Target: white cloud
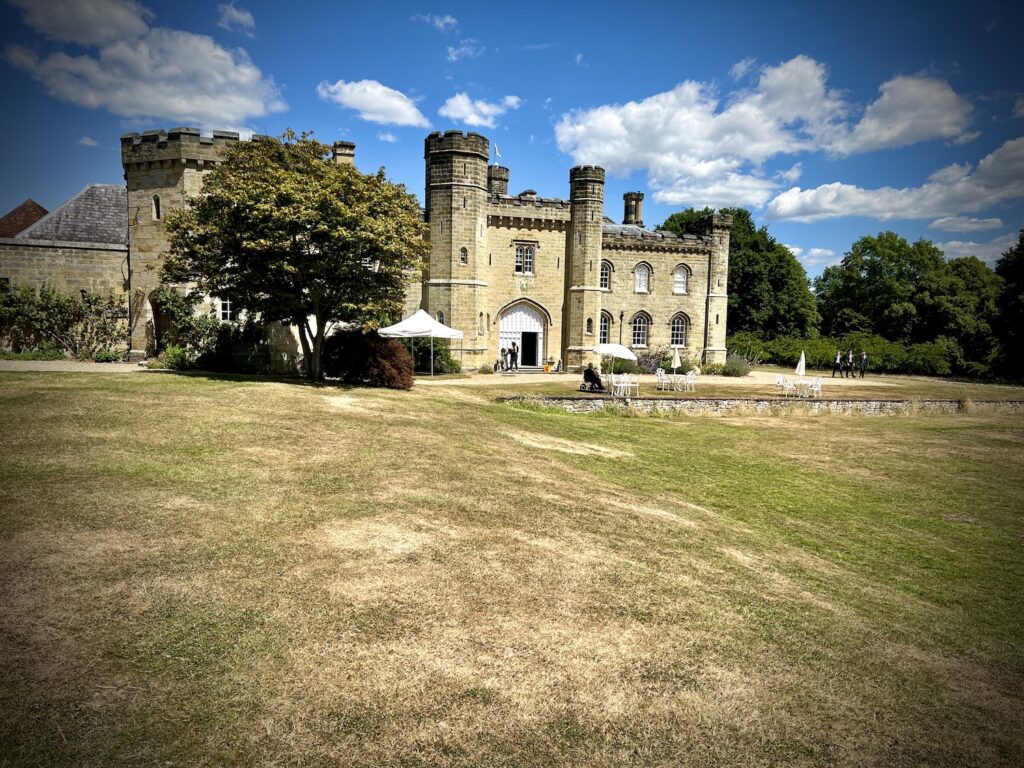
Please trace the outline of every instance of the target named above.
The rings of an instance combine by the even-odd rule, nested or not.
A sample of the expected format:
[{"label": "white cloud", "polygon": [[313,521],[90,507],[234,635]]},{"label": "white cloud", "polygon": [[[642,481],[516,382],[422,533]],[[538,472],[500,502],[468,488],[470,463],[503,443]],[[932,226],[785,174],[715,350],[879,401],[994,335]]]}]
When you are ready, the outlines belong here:
[{"label": "white cloud", "polygon": [[399,140],[396,135],[390,132],[382,131],[377,134],[377,138],[381,141],[388,143],[395,143]]},{"label": "white cloud", "polygon": [[989,230],[999,228],[1003,226],[1002,220],[998,218],[992,218],[982,219],[970,217],[945,217],[937,219],[929,224],[929,228],[953,232],[968,232]]},{"label": "white cloud", "polygon": [[[645,169],[656,202],[702,205],[712,202],[711,194],[722,205],[762,206],[787,183],[793,184],[803,167],[799,162],[773,179],[766,178],[761,165],[772,157],[808,152],[845,154],[939,138],[961,141],[973,136],[967,130],[971,107],[942,80],[920,77],[896,77],[881,86],[881,96],[858,117],[841,93],[829,86],[826,66],[802,54],[780,64],[759,68],[755,85],[721,96],[714,84],[687,80],[669,91],[621,104],[604,105],[563,114],[554,129],[558,147],[576,162],[602,165],[612,174],[623,176]],[[733,74],[746,76],[755,70],[755,62],[746,59],[733,66]]]},{"label": "white cloud", "polygon": [[1017,233],[1010,233],[995,238],[987,243],[978,243],[970,241],[951,241],[935,244],[944,254],[947,259],[952,259],[967,256],[975,256],[986,263],[993,264],[1008,250],[1017,243],[1018,237]]},{"label": "white cloud", "polygon": [[460,92],[449,98],[438,111],[441,116],[473,126],[493,128],[496,124],[496,118],[513,109],[518,109],[522,102],[519,97],[510,95],[505,97],[498,103],[488,102],[484,100],[473,100],[464,92]]},{"label": "white cloud", "polygon": [[253,38],[255,27],[255,20],[251,12],[245,9],[236,7],[233,2],[217,5],[221,15],[217,25],[226,30],[240,32]]},{"label": "white cloud", "polygon": [[82,146],[91,147],[97,146],[98,142],[94,139],[90,137],[86,136],[82,136],[77,143]]},{"label": "white cloud", "polygon": [[134,0],[48,0],[44,3],[37,0],[7,0],[11,4],[21,10],[23,21],[35,31],[51,39],[87,45],[101,45],[112,42],[133,40],[143,36],[149,29],[148,22],[153,16],[152,12]]},{"label": "white cloud", "polygon": [[730,68],[729,72],[733,80],[740,80],[753,69],[756,63],[755,59],[751,57],[747,57],[737,62]]},{"label": "white cloud", "polygon": [[97,55],[72,56],[60,51],[41,59],[31,49],[18,45],[10,45],[5,52],[7,60],[39,81],[51,96],[87,108],[104,108],[117,115],[133,118],[158,118],[219,128],[287,108],[272,78],[264,76],[243,49],[227,50],[209,37],[167,28],[153,28],[137,39],[109,42],[100,48]]},{"label": "white cloud", "polygon": [[584,55],[581,53],[577,53],[574,58],[575,65],[581,66],[584,61]]},{"label": "white cloud", "polygon": [[785,247],[792,252],[794,256],[798,257],[802,254],[804,250],[802,247],[784,244],[784,248]]},{"label": "white cloud", "polygon": [[1013,109],[1012,115],[1016,118],[1024,118],[1024,95],[1016,98]]},{"label": "white cloud", "polygon": [[926,183],[918,187],[865,189],[852,185],[836,182],[805,190],[795,187],[776,196],[767,206],[767,217],[772,220],[784,219],[807,222],[852,215],[870,216],[881,220],[950,217],[960,213],[978,211],[1004,201],[1024,198],[1024,137],[1006,142],[981,160],[973,171],[968,165],[956,164],[940,169],[931,175]]},{"label": "white cloud", "polygon": [[440,15],[430,14],[418,14],[411,17],[412,20],[425,22],[439,31],[444,32],[457,29],[459,23],[457,19],[449,14]]},{"label": "white cloud", "polygon": [[447,46],[447,60],[451,62],[455,62],[465,58],[474,58],[478,57],[484,52],[484,48],[474,39],[462,39],[458,46]]},{"label": "white cloud", "polygon": [[914,77],[903,76],[894,78],[880,85],[881,96],[867,108],[863,116],[848,135],[838,140],[833,148],[842,155],[884,148],[893,148],[933,139],[945,139],[960,143],[976,138],[978,134],[968,131],[973,107],[967,100],[957,94],[946,81],[930,77]]},{"label": "white cloud", "polygon": [[797,162],[787,170],[781,170],[776,172],[775,176],[783,181],[790,184],[794,183],[799,179],[803,172],[803,162]]},{"label": "white cloud", "polygon": [[838,262],[837,254],[832,250],[827,248],[813,247],[809,249],[801,260],[805,264],[816,266],[827,266]]},{"label": "white cloud", "polygon": [[356,110],[361,119],[378,124],[430,128],[430,122],[418,109],[412,99],[399,91],[388,87],[374,80],[367,80],[348,82],[339,80],[332,84],[323,81],[317,85],[316,92],[321,99],[333,102],[342,107]]}]

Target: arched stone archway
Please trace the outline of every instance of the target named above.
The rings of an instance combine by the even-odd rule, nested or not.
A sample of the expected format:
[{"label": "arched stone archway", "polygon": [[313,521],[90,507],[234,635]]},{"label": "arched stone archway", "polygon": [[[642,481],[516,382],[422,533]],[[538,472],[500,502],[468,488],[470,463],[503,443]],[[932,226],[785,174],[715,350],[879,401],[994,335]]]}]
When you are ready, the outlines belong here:
[{"label": "arched stone archway", "polygon": [[499,347],[510,348],[514,342],[519,350],[519,367],[539,367],[545,358],[547,322],[543,314],[529,303],[521,302],[512,305],[503,310],[499,317]]}]

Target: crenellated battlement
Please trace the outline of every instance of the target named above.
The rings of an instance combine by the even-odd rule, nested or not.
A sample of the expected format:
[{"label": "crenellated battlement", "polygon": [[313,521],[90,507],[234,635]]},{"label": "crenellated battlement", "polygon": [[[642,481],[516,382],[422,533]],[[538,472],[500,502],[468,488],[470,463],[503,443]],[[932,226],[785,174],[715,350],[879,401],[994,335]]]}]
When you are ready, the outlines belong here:
[{"label": "crenellated battlement", "polygon": [[570,169],[570,183],[579,181],[588,182],[598,182],[603,184],[605,181],[605,169],[599,166],[587,165],[577,166]]},{"label": "crenellated battlement", "polygon": [[202,136],[198,128],[176,127],[168,131],[158,130],[150,130],[143,133],[127,133],[121,136],[121,149],[122,163],[126,171],[130,168],[137,168],[141,165],[169,161],[186,162],[191,161],[200,165],[215,164],[222,161],[227,148],[240,140],[238,132],[222,131],[213,131],[211,136]]},{"label": "crenellated battlement", "polygon": [[464,133],[457,130],[452,130],[442,133],[434,132],[428,135],[425,140],[425,158],[429,158],[432,153],[453,153],[472,154],[482,157],[485,161],[489,159],[490,143],[488,139],[480,134],[473,132]]}]

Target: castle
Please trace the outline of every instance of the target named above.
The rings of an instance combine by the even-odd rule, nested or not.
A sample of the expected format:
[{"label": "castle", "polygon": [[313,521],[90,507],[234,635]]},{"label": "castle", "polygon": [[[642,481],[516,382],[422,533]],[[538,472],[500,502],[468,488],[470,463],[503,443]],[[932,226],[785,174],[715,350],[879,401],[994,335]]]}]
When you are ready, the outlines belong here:
[{"label": "castle", "polygon": [[[725,352],[730,216],[714,215],[706,236],[682,236],[643,227],[641,192],[626,193],[621,225],[604,216],[605,170],[595,166],[576,166],[569,171],[569,199],[541,198],[532,190],[509,195],[510,169],[489,163],[490,143],[482,134],[449,131],[426,136],[424,217],[429,226],[430,256],[420,281],[414,275],[406,294],[405,317],[421,307],[442,322],[464,332],[460,353],[468,369],[495,362],[502,347],[518,344],[521,368],[528,369],[559,361],[572,370],[597,359],[591,349],[600,342],[620,342],[636,350],[676,347],[685,355],[708,363],[725,361]],[[239,140],[238,134],[216,131],[208,138],[192,127],[122,135],[121,152],[126,188],[94,185],[12,238],[0,238],[0,279],[13,283],[49,283],[64,291],[140,292],[150,298],[134,308],[132,348],[139,354],[154,346],[168,323],[152,295],[168,243],[163,217],[201,191],[204,173],[223,160],[226,147]],[[226,321],[235,320],[235,309],[212,296],[202,308]],[[355,145],[338,141],[333,148],[332,162],[354,163]],[[278,334],[276,344],[295,347],[291,334]]]}]

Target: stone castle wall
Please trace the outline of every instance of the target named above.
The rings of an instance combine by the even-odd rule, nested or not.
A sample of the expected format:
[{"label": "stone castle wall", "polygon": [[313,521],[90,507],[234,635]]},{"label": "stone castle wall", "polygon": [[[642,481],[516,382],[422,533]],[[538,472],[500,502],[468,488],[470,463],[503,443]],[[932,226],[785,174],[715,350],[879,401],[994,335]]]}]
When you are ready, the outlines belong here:
[{"label": "stone castle wall", "polygon": [[0,239],[0,277],[8,278],[12,286],[23,285],[39,286],[45,283],[66,294],[74,294],[83,289],[100,294],[121,294],[126,290],[127,272],[127,249],[123,245],[42,241],[11,238]]}]

